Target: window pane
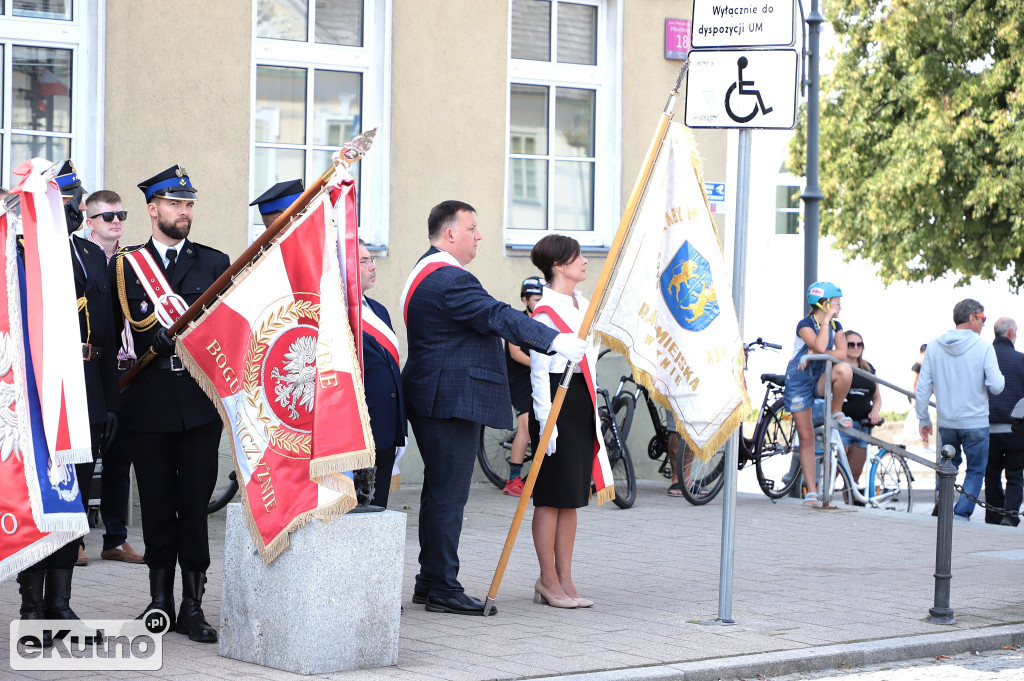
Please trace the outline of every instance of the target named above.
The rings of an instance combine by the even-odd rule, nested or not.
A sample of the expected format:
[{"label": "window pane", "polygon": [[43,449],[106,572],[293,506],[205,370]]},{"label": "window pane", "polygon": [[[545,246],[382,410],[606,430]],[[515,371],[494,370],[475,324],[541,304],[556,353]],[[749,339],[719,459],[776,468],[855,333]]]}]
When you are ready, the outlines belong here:
[{"label": "window pane", "polygon": [[558,6],[558,32],[557,61],[563,63],[596,65],[597,7],[588,5],[582,5],[560,2]]},{"label": "window pane", "polygon": [[784,185],[779,185],[777,188],[777,196],[776,205],[777,209],[800,209],[800,198],[801,190],[800,186]]},{"label": "window pane", "polygon": [[548,87],[512,84],[510,99],[510,151],[514,154],[548,154]]},{"label": "window pane", "polygon": [[12,16],[48,19],[72,20],[72,0],[14,0]]},{"label": "window pane", "polygon": [[257,9],[257,36],[261,38],[268,38],[303,41],[307,41],[308,11],[308,0],[258,0]]},{"label": "window pane", "polygon": [[594,141],[595,91],[591,90],[559,87],[556,91],[556,118],[555,155],[594,157]]},{"label": "window pane", "polygon": [[799,234],[799,212],[778,211],[776,215],[776,234]]},{"label": "window pane", "polygon": [[313,143],[337,148],[360,132],[361,118],[361,75],[357,73],[321,70],[316,70],[314,76],[314,126]]},{"label": "window pane", "polygon": [[547,162],[542,160],[522,159],[514,159],[509,160],[510,165],[508,194],[509,198],[508,223],[511,228],[547,230]]},{"label": "window pane", "polygon": [[361,47],[363,43],[362,27],[363,23],[363,0],[316,0],[316,17],[315,38],[316,42],[338,45]]},{"label": "window pane", "polygon": [[554,200],[554,229],[561,231],[593,231],[593,201],[594,163],[585,162],[555,161],[553,196]]},{"label": "window pane", "polygon": [[[254,185],[254,196],[258,196],[278,182],[302,178],[305,185],[305,152],[300,149],[279,149],[263,147],[257,147],[254,151],[255,168],[253,181]],[[252,210],[252,224],[262,224],[258,208],[254,206]]]},{"label": "window pane", "polygon": [[24,161],[39,157],[55,162],[70,158],[71,140],[65,137],[47,137],[32,135],[20,135],[16,134],[11,136],[11,168],[16,168]]},{"label": "window pane", "polygon": [[14,128],[71,133],[71,51],[48,48],[13,46],[13,81],[12,124]]},{"label": "window pane", "polygon": [[511,58],[545,61],[550,61],[551,3],[546,0],[512,0],[511,37]]},{"label": "window pane", "polygon": [[256,121],[256,142],[305,144],[306,106],[306,69],[296,68],[257,66]]}]

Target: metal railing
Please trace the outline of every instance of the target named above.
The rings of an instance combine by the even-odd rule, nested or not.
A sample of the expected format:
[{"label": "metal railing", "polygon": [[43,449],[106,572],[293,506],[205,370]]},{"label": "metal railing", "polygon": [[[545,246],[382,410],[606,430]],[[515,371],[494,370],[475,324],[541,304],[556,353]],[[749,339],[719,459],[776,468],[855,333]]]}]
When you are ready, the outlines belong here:
[{"label": "metal railing", "polygon": [[[951,464],[956,450],[950,445],[941,446],[941,458],[936,462],[911,453],[905,447],[891,443],[853,428],[832,422],[831,389],[832,365],[844,361],[828,354],[809,354],[804,361],[825,361],[825,380],[823,389],[825,404],[823,443],[827,453],[823,458],[823,481],[830,481],[835,473],[832,469],[832,457],[827,454],[833,428],[887,450],[898,456],[914,461],[935,471],[938,479],[936,553],[934,594],[933,605],[926,620],[934,624],[955,624],[954,612],[950,606],[953,506],[953,494],[957,469]],[[914,397],[914,393],[882,379],[871,373],[851,365],[854,373],[910,397]],[[826,482],[819,491],[824,508],[830,506],[832,485]],[[908,418],[914,418],[914,414],[908,414]],[[929,406],[935,406],[933,402],[929,402]]]}]

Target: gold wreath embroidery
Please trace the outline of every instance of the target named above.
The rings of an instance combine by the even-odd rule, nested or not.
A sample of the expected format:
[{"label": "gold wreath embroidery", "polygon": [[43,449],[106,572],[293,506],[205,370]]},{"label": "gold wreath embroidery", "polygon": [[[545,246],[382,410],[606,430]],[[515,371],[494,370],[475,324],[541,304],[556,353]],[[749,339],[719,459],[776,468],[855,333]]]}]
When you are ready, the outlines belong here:
[{"label": "gold wreath embroidery", "polygon": [[270,445],[276,445],[282,449],[298,454],[309,455],[311,451],[311,435],[282,429],[274,424],[275,420],[265,410],[263,401],[260,397],[262,386],[260,382],[260,371],[269,340],[283,330],[292,326],[301,318],[308,318],[319,322],[319,304],[302,300],[296,300],[283,305],[266,317],[253,335],[247,355],[245,376],[243,384],[247,404],[255,413],[255,418],[263,425],[264,437],[268,439]]}]

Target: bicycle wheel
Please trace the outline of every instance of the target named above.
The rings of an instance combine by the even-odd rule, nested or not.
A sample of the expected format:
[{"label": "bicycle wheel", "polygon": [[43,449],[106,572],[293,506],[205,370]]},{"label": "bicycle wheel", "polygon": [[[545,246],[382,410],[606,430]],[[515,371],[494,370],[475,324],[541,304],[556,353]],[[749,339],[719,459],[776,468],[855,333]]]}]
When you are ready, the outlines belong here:
[{"label": "bicycle wheel", "polygon": [[[682,468],[678,476],[681,490],[686,500],[693,505],[703,505],[708,503],[718,495],[724,485],[725,455],[725,445],[711,456],[708,461],[702,461],[695,455],[691,455],[689,462],[685,453]],[[685,446],[682,442],[679,446]]]},{"label": "bicycle wheel", "polygon": [[[830,507],[854,506],[854,498],[851,491],[852,485],[850,478],[845,469],[836,460],[830,499]],[[822,498],[823,482],[822,483],[823,472],[822,459],[820,454],[816,460],[816,487],[820,498]],[[793,476],[799,488],[801,498],[806,497],[807,489],[802,471]]]},{"label": "bicycle wheel", "polygon": [[621,441],[626,441],[633,420],[635,408],[635,398],[629,394],[624,393],[615,397],[612,404],[612,409],[615,415]]},{"label": "bicycle wheel", "polygon": [[754,457],[757,481],[765,495],[773,499],[781,498],[788,494],[797,483],[799,469],[795,422],[791,414],[785,410],[783,399],[778,399],[762,414],[754,435]]},{"label": "bicycle wheel", "polygon": [[614,504],[620,508],[625,509],[629,508],[635,503],[637,487],[635,473],[632,460],[627,446],[620,436],[622,446],[621,450],[612,430],[609,416],[601,410],[600,416],[602,433],[604,437],[615,489]]},{"label": "bicycle wheel", "polygon": [[238,490],[238,484],[236,475],[236,471],[232,470],[228,476],[224,485],[219,482],[213,493],[207,509],[208,514],[214,513],[225,507],[234,497]]},{"label": "bicycle wheel", "polygon": [[906,460],[890,452],[884,451],[872,461],[869,478],[868,493],[871,499],[877,502],[879,508],[904,512],[912,512],[912,484],[913,478]]},{"label": "bicycle wheel", "polygon": [[[497,429],[485,426],[482,431],[480,445],[477,456],[481,468],[488,480],[499,489],[503,489],[507,481],[510,469],[510,461],[511,447],[518,428],[508,429]],[[524,480],[528,474],[531,458],[528,448],[524,462],[521,475]]]}]

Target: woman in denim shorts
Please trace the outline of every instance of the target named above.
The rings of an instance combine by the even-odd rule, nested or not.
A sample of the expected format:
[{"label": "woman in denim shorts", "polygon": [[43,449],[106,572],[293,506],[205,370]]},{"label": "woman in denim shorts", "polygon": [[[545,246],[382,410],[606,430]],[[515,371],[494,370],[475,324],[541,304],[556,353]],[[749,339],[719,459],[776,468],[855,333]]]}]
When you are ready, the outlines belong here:
[{"label": "woman in denim shorts", "polygon": [[[840,360],[846,360],[847,347],[842,327],[836,319],[841,309],[842,290],[830,282],[816,282],[808,288],[807,298],[810,309],[808,315],[797,324],[794,351],[786,371],[785,406],[793,415],[800,443],[800,461],[807,491],[804,500],[804,506],[818,506],[815,472],[814,429],[811,410],[814,398],[824,396],[824,361],[807,362],[804,358],[811,354],[829,354]],[[832,403],[834,408],[843,404],[851,383],[852,372],[848,364],[838,363],[833,365],[831,377]],[[833,420],[848,426],[853,422],[838,409],[830,416]]]},{"label": "woman in denim shorts", "polygon": [[[867,378],[854,374],[846,400],[843,406],[843,412],[852,419],[854,428],[864,433],[870,433],[872,426],[881,422],[881,397],[879,384]],[[840,433],[846,451],[854,481],[858,480],[865,464],[867,442],[846,433]],[[847,330],[844,333],[847,343],[847,363],[853,366],[874,374],[876,372],[873,366],[863,358],[864,344],[862,336],[857,331]],[[864,425],[863,421],[867,421],[872,425]]]}]

